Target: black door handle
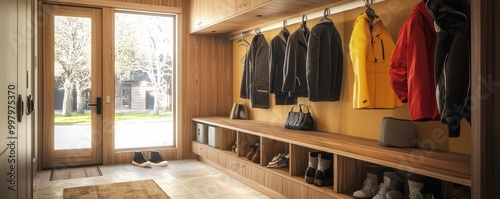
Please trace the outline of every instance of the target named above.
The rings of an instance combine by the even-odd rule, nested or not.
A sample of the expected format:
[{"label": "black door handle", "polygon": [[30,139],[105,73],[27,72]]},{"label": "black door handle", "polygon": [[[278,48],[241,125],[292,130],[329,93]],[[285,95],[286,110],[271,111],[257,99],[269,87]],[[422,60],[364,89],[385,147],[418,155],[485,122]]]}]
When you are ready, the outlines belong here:
[{"label": "black door handle", "polygon": [[97,97],[96,99],[96,103],[94,104],[88,104],[86,105],[91,107],[94,106],[96,107],[96,114],[101,114],[102,112],[102,99],[101,97]]}]

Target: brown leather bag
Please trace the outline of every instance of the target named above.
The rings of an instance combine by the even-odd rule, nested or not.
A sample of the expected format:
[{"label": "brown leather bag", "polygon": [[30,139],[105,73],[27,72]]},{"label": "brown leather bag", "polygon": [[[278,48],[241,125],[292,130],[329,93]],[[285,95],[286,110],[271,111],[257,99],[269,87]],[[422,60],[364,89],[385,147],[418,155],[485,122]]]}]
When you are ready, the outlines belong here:
[{"label": "brown leather bag", "polygon": [[239,119],[248,120],[249,117],[248,110],[245,104],[243,104],[233,103],[232,109],[230,115],[229,119]]}]

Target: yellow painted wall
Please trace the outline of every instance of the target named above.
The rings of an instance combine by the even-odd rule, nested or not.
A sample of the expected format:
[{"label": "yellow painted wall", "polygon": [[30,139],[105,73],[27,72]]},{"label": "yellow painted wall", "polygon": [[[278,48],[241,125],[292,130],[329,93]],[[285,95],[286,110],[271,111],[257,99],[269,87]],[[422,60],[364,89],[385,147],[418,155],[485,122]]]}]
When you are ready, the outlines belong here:
[{"label": "yellow painted wall", "polygon": [[[409,111],[407,106],[394,109],[354,110],[352,107],[354,76],[348,50],[350,37],[355,19],[360,13],[364,12],[365,8],[357,9],[329,16],[334,22],[336,27],[340,33],[343,42],[344,54],[344,79],[342,91],[341,100],[337,102],[311,102],[306,98],[299,98],[299,103],[309,105],[313,116],[317,125],[317,130],[321,131],[344,134],[378,140],[379,136],[379,131],[382,118],[387,116],[399,118],[410,119]],[[471,142],[471,129],[469,124],[463,119],[462,126],[461,136],[457,138],[448,138],[446,126],[437,121],[431,122],[415,122],[418,137],[422,145],[427,148],[470,154]],[[421,0],[387,0],[387,1],[375,4],[372,7],[381,18],[391,33],[395,43],[401,27],[411,13],[413,5],[416,5]],[[286,117],[292,106],[276,106],[274,102],[274,95],[271,93],[270,100],[271,105],[270,109],[264,109],[250,108],[250,119],[254,120],[267,121],[280,124],[284,124]],[[249,108],[249,101],[239,97],[243,68],[242,58],[245,53],[245,48],[234,39],[233,44],[233,101],[237,103],[245,103]],[[269,43],[272,38],[278,34],[281,28],[264,32],[263,33]],[[307,21],[307,26],[311,29],[314,25],[318,23],[319,19],[315,19]],[[286,26],[292,33],[300,26],[297,24]],[[244,37],[249,43],[252,39],[253,35]],[[307,135],[306,130],[303,134]]]}]

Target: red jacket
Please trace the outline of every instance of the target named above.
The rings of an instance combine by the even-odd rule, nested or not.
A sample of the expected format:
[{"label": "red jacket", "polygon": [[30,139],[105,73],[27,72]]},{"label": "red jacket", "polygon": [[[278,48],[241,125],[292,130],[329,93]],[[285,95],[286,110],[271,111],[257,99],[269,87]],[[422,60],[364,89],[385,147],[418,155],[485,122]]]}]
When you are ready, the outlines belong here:
[{"label": "red jacket", "polygon": [[439,120],[439,114],[436,101],[436,93],[434,81],[434,59],[436,43],[436,34],[433,21],[430,16],[424,2],[423,1],[413,7],[413,12],[400,30],[397,43],[391,61],[390,75],[392,87],[399,99],[403,102],[408,102],[408,104],[412,120],[416,121]]}]

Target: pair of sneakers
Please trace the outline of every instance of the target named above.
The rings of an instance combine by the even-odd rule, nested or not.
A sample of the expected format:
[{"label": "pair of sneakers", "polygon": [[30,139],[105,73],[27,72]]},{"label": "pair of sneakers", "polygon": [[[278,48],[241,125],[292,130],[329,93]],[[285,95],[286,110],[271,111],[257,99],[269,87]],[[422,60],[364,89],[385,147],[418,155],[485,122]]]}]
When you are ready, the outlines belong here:
[{"label": "pair of sneakers", "polygon": [[280,153],[279,154],[273,157],[272,161],[268,163],[267,167],[270,168],[281,168],[288,167],[289,165],[289,154],[281,153]]},{"label": "pair of sneakers", "polygon": [[147,160],[145,155],[144,152],[134,152],[134,154],[132,162],[134,165],[142,167],[151,167],[151,165],[156,165],[161,167],[165,167],[168,166],[168,163],[163,156],[159,151],[150,151],[149,158],[149,160]]}]

